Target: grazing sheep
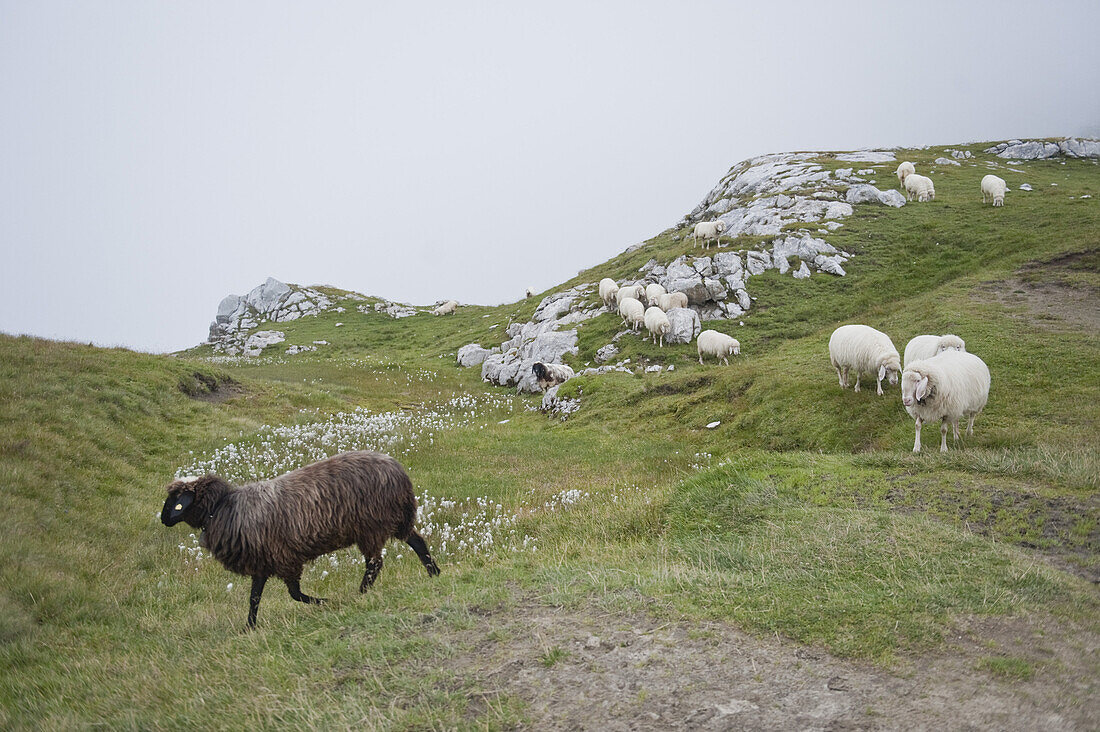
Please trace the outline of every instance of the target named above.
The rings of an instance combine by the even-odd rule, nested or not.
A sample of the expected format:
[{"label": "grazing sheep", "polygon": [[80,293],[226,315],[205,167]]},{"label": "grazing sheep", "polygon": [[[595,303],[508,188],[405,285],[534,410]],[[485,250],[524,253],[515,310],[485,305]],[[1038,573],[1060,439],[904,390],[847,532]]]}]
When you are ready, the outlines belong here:
[{"label": "grazing sheep", "polygon": [[905,177],[904,184],[907,194],[907,199],[911,202],[915,197],[918,202],[926,202],[935,199],[935,191],[933,181],[928,177],[914,173],[911,173]]},{"label": "grazing sheep", "polygon": [[527,298],[531,298],[534,294],[534,292],[532,288],[527,288],[526,291],[525,297]]},{"label": "grazing sheep", "polygon": [[532,366],[532,370],[541,391],[545,392],[548,388],[562,383],[575,375],[573,369],[567,365],[563,364],[545,364],[541,362],[537,362]]},{"label": "grazing sheep", "polygon": [[644,292],[646,303],[650,306],[654,306],[658,305],[658,298],[667,292],[663,285],[653,283],[646,286]]},{"label": "grazing sheep", "polygon": [[981,182],[982,200],[983,204],[987,202],[987,197],[991,199],[994,207],[1004,206],[1004,197],[1007,190],[1007,185],[1005,180],[992,174],[988,174],[982,178]]},{"label": "grazing sheep", "polygon": [[392,456],[359,450],[340,454],[272,479],[235,487],[215,475],[174,481],[167,486],[168,495],[161,513],[161,522],[170,527],[182,521],[202,531],[200,543],[230,571],[252,577],[248,626],[253,628],[266,579],[274,575],[284,581],[294,601],[320,604],[323,600],[302,594],[299,582],[304,564],[319,556],[355,544],[366,558],[366,569],[359,590],[364,593],[374,582],[383,566],[381,551],[389,538],[405,541],[416,553],[431,577],[440,573],[424,541],[414,527],[418,507],[412,484],[403,467]]},{"label": "grazing sheep", "polygon": [[640,302],[644,295],[644,286],[640,284],[620,287],[615,294],[617,304],[621,304],[625,298],[633,298]]},{"label": "grazing sheep", "polygon": [[673,292],[662,295],[658,298],[657,306],[666,312],[671,309],[679,307],[684,308],[688,307],[688,298],[686,293],[680,292]]},{"label": "grazing sheep", "polygon": [[693,230],[693,248],[697,245],[700,238],[704,241],[702,245],[704,249],[709,248],[709,239],[715,239],[720,247],[720,235],[725,229],[725,223],[719,219],[718,221],[702,222],[696,224]]},{"label": "grazing sheep", "polygon": [[603,278],[599,284],[599,295],[602,301],[609,307],[614,300],[616,303],[616,293],[620,287],[612,278]]},{"label": "grazing sheep", "polygon": [[952,426],[954,439],[959,440],[958,421],[963,418],[968,418],[966,433],[972,436],[974,420],[987,403],[990,384],[990,373],[985,363],[976,355],[959,351],[949,350],[931,358],[907,364],[902,376],[902,399],[905,409],[915,420],[915,439],[913,452],[921,452],[921,425],[927,421],[941,420],[941,452],[947,452],[946,434],[948,423]]},{"label": "grazing sheep", "polygon": [[644,307],[638,299],[631,297],[627,297],[622,300],[619,305],[619,313],[623,321],[623,324],[632,328],[636,332],[644,321]]},{"label": "grazing sheep", "polygon": [[650,306],[644,313],[644,323],[654,342],[658,342],[659,337],[659,347],[663,347],[663,339],[671,330],[671,322],[663,310],[655,306]]},{"label": "grazing sheep", "polygon": [[904,189],[904,183],[907,176],[911,174],[915,173],[915,167],[913,163],[906,161],[898,165],[896,172],[900,184]]},{"label": "grazing sheep", "polygon": [[458,302],[454,300],[448,300],[431,311],[431,314],[436,316],[452,314],[458,309]]},{"label": "grazing sheep", "polygon": [[946,350],[952,350],[965,351],[965,342],[955,335],[947,334],[942,336],[928,335],[920,335],[915,337],[908,342],[904,351],[903,368],[913,362],[932,357]]},{"label": "grazing sheep", "polygon": [[869,326],[854,324],[838,327],[832,334],[829,343],[830,360],[837,373],[841,388],[847,388],[849,371],[854,371],[856,377],[854,391],[860,392],[860,373],[877,373],[877,394],[882,395],[881,381],[887,377],[890,384],[896,384],[901,367],[899,354],[887,335]]},{"label": "grazing sheep", "polygon": [[727,365],[729,365],[728,356],[733,355],[739,355],[740,345],[738,341],[729,335],[713,330],[705,330],[697,337],[697,349],[700,364],[702,365],[704,355],[712,355],[723,361]]}]

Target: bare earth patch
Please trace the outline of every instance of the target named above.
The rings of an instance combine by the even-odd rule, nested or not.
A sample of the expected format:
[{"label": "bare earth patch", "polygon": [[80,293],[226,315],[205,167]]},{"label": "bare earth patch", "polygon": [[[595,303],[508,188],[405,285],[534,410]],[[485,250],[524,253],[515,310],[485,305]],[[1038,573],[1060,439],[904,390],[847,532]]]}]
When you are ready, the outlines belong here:
[{"label": "bare earth patch", "polygon": [[977,287],[974,294],[982,299],[990,299],[1003,305],[1016,308],[1023,307],[1024,313],[1017,317],[1026,317],[1031,324],[1049,328],[1072,326],[1096,331],[1100,329],[1100,289],[1096,285],[1096,277],[1100,274],[1095,267],[1096,249],[1062,256],[1049,261],[1028,263],[1019,270],[1020,277],[998,282],[987,282]]},{"label": "bare earth patch", "polygon": [[[1095,729],[1100,713],[1097,685],[1100,651],[1097,633],[1044,620],[981,618],[964,620],[946,639],[946,650],[902,660],[898,669],[888,671],[870,664],[834,658],[823,650],[773,638],[758,639],[724,623],[663,621],[647,617],[606,614],[594,609],[562,610],[526,603],[510,611],[478,611],[478,624],[460,637],[449,668],[480,692],[471,696],[472,714],[501,694],[524,700],[531,728],[561,730],[728,730],[979,728],[1010,730],[1061,729]],[[1007,659],[1028,672],[1025,679],[1003,677],[982,667],[983,659]]]}]

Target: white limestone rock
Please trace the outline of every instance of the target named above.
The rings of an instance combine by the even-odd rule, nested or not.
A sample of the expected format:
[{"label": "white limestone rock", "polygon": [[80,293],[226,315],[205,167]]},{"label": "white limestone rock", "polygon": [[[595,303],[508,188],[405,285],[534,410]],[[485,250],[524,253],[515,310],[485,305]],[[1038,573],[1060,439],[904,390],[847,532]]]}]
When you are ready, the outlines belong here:
[{"label": "white limestone rock", "polygon": [[620,349],[613,343],[604,346],[597,350],[595,358],[597,363],[605,363],[610,361],[618,355]]},{"label": "white limestone rock", "polygon": [[488,349],[481,346],[477,343],[470,343],[459,348],[456,355],[458,365],[465,367],[470,367],[482,364],[488,356],[494,352],[494,349]]},{"label": "white limestone rock", "polygon": [[1073,158],[1090,158],[1095,159],[1100,158],[1100,140],[1089,139],[1068,138],[1059,143],[1059,148],[1063,155]]},{"label": "white limestone rock", "polygon": [[858,152],[836,154],[836,159],[840,161],[847,162],[883,163],[894,161],[895,157],[893,152],[885,151],[856,151]]},{"label": "white limestone rock", "polygon": [[245,340],[242,355],[252,357],[256,357],[262,355],[263,348],[283,342],[285,339],[285,334],[280,331],[258,331],[250,336]]},{"label": "white limestone rock", "polygon": [[671,308],[666,313],[671,325],[670,331],[665,337],[666,342],[672,344],[690,343],[701,331],[701,322],[699,314],[691,308]]},{"label": "white limestone rock", "polygon": [[943,157],[939,157],[934,160],[934,164],[939,165],[946,165],[961,166],[961,164],[956,160],[949,158]]},{"label": "white limestone rock", "polygon": [[882,191],[870,184],[858,184],[850,187],[847,191],[845,199],[849,204],[878,203],[894,207],[899,207],[905,205],[905,196],[898,191],[893,189]]}]

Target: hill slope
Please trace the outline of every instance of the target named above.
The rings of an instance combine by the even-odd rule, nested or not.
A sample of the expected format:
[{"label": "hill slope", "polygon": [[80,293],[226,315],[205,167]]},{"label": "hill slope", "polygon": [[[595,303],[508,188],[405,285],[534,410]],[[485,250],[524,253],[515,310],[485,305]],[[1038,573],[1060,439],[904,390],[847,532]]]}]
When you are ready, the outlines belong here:
[{"label": "hill slope", "polygon": [[[876,709],[902,710],[911,723],[1086,726],[1096,715],[1097,520],[1100,249],[1100,167],[1092,160],[1056,158],[1013,163],[972,145],[955,147],[960,165],[934,162],[944,149],[892,151],[935,179],[936,201],[899,207],[860,202],[838,219],[779,221],[764,209],[829,212],[796,200],[843,202],[859,176],[886,190],[895,166],[815,153],[797,156],[801,171],[778,181],[774,172],[722,198],[752,165],[737,166],[683,223],[538,297],[499,307],[464,306],[454,316],[434,317],[333,288],[311,287],[318,312],[265,323],[259,310],[231,329],[239,347],[257,332],[278,330],[284,339],[253,358],[215,353],[209,344],[171,358],[0,336],[0,441],[5,529],[0,647],[0,720],[7,726],[286,724],[392,727],[554,725],[635,722],[736,724],[780,708],[775,724],[828,721],[872,725]],[[332,601],[326,608],[303,608],[273,589],[264,598],[258,632],[241,636],[248,585],[205,556],[186,532],[157,522],[163,485],[177,472],[212,469],[236,480],[260,478],[353,446],[385,449],[407,464],[425,508],[421,523],[445,574],[433,582],[394,544],[376,590],[356,596],[362,560],[348,550],[312,565],[302,584]],[[899,347],[919,332],[955,332],[991,365],[994,389],[973,436],[947,454],[911,454],[912,427],[893,387],[885,397],[839,390],[825,350],[828,334],[842,322],[864,322],[890,333]],[[693,343],[659,349],[622,329],[583,286],[607,276],[626,281],[699,253],[684,236],[703,214],[729,216],[746,228],[718,252],[737,252],[745,272],[753,251],[769,251],[772,267],[739,280],[755,300],[737,315],[714,299],[698,308],[743,344],[730,367],[697,364]],[[560,291],[580,293],[553,322],[580,312],[565,359],[581,372],[611,342],[625,370],[577,376],[558,391],[580,403],[570,415],[540,413],[541,398],[483,383],[480,368],[454,365],[461,345],[500,346]],[[804,231],[846,254],[843,277],[815,270],[807,280],[779,270],[774,246]],[[1012,188],[1004,209],[981,206],[977,181],[993,168]],[[825,689],[829,677],[864,680],[858,692]],[[751,677],[759,663],[770,680],[767,691]],[[935,709],[903,701],[935,694]]]}]

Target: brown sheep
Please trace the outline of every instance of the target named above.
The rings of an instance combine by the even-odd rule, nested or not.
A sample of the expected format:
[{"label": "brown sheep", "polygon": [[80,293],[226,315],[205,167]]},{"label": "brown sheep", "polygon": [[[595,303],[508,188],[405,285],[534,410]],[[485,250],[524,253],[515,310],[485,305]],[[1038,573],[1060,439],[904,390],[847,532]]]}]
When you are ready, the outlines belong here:
[{"label": "brown sheep", "polygon": [[200,543],[229,570],[252,578],[248,627],[254,627],[264,585],[271,575],[284,580],[294,601],[319,604],[325,600],[302,594],[299,583],[304,564],[326,553],[356,544],[366,560],[366,569],[359,590],[364,593],[374,582],[383,566],[381,551],[390,537],[405,541],[416,553],[431,577],[440,573],[423,539],[414,528],[418,506],[411,481],[403,467],[390,456],[363,450],[336,455],[270,480],[235,487],[214,474],[171,482],[160,519],[168,527],[183,521],[202,532]]}]

